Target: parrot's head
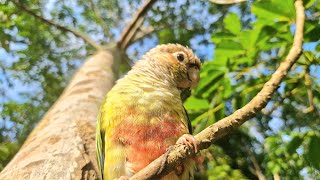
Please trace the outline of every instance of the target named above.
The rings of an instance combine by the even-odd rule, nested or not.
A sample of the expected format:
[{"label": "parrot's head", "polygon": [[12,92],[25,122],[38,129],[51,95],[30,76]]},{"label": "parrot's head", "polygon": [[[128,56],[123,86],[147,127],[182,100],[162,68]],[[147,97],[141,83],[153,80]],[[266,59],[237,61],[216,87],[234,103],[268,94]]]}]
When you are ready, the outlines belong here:
[{"label": "parrot's head", "polygon": [[200,74],[201,62],[198,57],[194,54],[192,50],[179,44],[167,44],[163,45],[159,45],[149,51],[145,55],[142,59],[147,60],[147,62],[143,62],[145,68],[149,68],[164,80],[168,80],[174,84],[178,89],[183,90],[194,88],[198,83],[200,79]]}]

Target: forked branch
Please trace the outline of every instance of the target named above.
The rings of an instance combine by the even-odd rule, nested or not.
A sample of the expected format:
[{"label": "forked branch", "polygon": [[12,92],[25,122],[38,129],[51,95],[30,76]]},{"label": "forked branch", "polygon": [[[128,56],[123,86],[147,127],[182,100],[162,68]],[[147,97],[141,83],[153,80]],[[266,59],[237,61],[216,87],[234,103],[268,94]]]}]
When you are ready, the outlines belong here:
[{"label": "forked branch", "polygon": [[129,23],[123,30],[119,40],[118,41],[118,45],[120,48],[121,49],[125,49],[129,44],[132,39],[137,32],[137,31],[142,24],[144,19],[144,16],[155,2],[157,1],[155,0],[147,0],[141,8],[137,11],[135,15]]}]

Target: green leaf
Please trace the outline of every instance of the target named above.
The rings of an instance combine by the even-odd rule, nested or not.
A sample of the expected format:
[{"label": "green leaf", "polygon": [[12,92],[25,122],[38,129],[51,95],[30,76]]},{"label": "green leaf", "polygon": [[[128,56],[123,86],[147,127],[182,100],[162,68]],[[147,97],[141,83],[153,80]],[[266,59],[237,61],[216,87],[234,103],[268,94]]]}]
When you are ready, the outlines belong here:
[{"label": "green leaf", "polygon": [[160,44],[171,43],[177,43],[187,45],[189,44],[189,40],[190,40],[193,34],[192,32],[186,29],[177,29],[167,28],[165,29],[164,29],[158,33],[159,41]]},{"label": "green leaf", "polygon": [[215,56],[218,62],[222,65],[227,65],[227,60],[230,59],[234,60],[234,57],[245,53],[245,51],[241,45],[241,44],[238,43],[234,41],[227,40],[223,40],[218,44],[217,45],[215,53]]},{"label": "green leaf", "polygon": [[195,110],[208,109],[209,107],[209,102],[205,99],[200,99],[193,96],[189,97],[191,98],[188,98],[184,104],[184,107],[189,110]]},{"label": "green leaf", "polygon": [[234,91],[234,89],[231,85],[231,83],[229,79],[228,78],[224,78],[224,86],[222,86],[223,88],[223,98],[226,99],[230,97],[233,93]]},{"label": "green leaf", "polygon": [[320,52],[320,43],[318,44],[317,45],[315,49],[316,51]]},{"label": "green leaf", "polygon": [[268,170],[269,168],[271,172],[274,173],[278,173],[280,170],[280,166],[276,163],[272,161],[271,161],[267,163]]},{"label": "green leaf", "polygon": [[319,11],[320,9],[320,3],[316,3],[315,5],[315,9]]},{"label": "green leaf", "polygon": [[[221,85],[221,83],[219,82],[223,81],[223,77],[225,76],[220,76],[214,80],[211,86],[207,88],[205,92],[202,93],[202,97],[207,98],[212,98],[213,95],[215,95]],[[218,94],[218,96],[220,96],[223,94]]]},{"label": "green leaf", "polygon": [[172,29],[166,28],[168,29],[164,29],[158,33],[159,39],[159,43],[162,44],[167,43],[173,40],[174,39],[175,39],[174,33]]},{"label": "green leaf", "polygon": [[298,64],[309,66],[313,64],[318,64],[319,62],[319,58],[316,57],[315,54],[310,51],[304,51],[302,56],[298,59]]},{"label": "green leaf", "polygon": [[320,152],[319,154],[320,146],[320,137],[316,135],[310,137],[310,142],[308,148],[308,150],[306,156],[307,160],[310,162],[313,167],[319,170],[320,170]]},{"label": "green leaf", "polygon": [[310,51],[304,51],[303,54],[310,63],[314,63],[312,62],[316,61],[317,58],[316,58],[315,54]]},{"label": "green leaf", "polygon": [[[214,114],[215,118],[217,121],[220,120],[225,117],[226,113],[225,115],[225,103],[224,102],[222,103],[223,107]],[[209,125],[213,124],[213,122],[209,124]]]},{"label": "green leaf", "polygon": [[306,21],[305,26],[304,41],[307,42],[315,42],[319,40],[319,36],[315,35],[318,34],[319,34],[320,30],[320,26],[318,24],[318,20],[308,20],[310,21]]},{"label": "green leaf", "polygon": [[253,4],[252,7],[252,11],[258,18],[262,20],[262,19],[266,21],[265,23],[273,23],[277,21],[281,21],[294,22],[295,18],[295,11],[294,4],[293,0],[261,0],[263,1],[258,1]]},{"label": "green leaf", "polygon": [[224,56],[231,57],[238,54],[243,52],[243,47],[238,43],[234,41],[224,40],[217,44],[216,50],[216,54],[218,58],[219,56],[217,55],[222,55]]},{"label": "green leaf", "polygon": [[224,73],[223,71],[212,71],[205,74],[201,74],[201,79],[198,85],[195,90],[195,93],[198,94],[202,94],[204,98],[205,96],[206,98],[205,93],[207,93],[208,91],[212,91],[212,88],[217,89],[217,87],[220,85],[217,82],[221,80],[222,77],[223,79]]},{"label": "green leaf", "polygon": [[234,111],[235,110],[240,109],[242,107],[246,104],[245,97],[241,96],[236,96],[236,97],[232,99],[232,103]]},{"label": "green leaf", "polygon": [[303,138],[299,136],[294,136],[293,138],[287,146],[287,150],[289,154],[291,154],[295,153],[297,148],[302,144],[303,140]]},{"label": "green leaf", "polygon": [[239,36],[239,42],[242,46],[243,47],[247,49],[247,50],[250,49],[256,48],[256,44],[260,31],[260,29],[262,28],[258,27],[253,28],[255,29],[244,31],[243,30]]},{"label": "green leaf", "polygon": [[237,14],[231,12],[231,13],[228,14],[224,19],[224,27],[232,33],[235,34],[239,34],[241,29],[241,23],[239,18]]},{"label": "green leaf", "polygon": [[[317,0],[304,0],[303,3],[305,8],[307,9],[313,5],[316,1]],[[318,3],[319,5],[319,2]]]},{"label": "green leaf", "polygon": [[228,32],[216,32],[218,33],[214,33],[212,36],[212,40],[215,44],[219,44],[222,40],[230,40],[234,41],[237,36],[234,35]]},{"label": "green leaf", "polygon": [[6,159],[7,158],[9,154],[9,150],[8,149],[5,145],[6,144],[0,144],[0,160],[2,160],[2,161]]},{"label": "green leaf", "polygon": [[266,26],[262,28],[259,34],[259,37],[257,39],[257,45],[262,46],[271,38],[275,36],[277,32],[277,29],[273,28],[275,27],[270,26]]}]

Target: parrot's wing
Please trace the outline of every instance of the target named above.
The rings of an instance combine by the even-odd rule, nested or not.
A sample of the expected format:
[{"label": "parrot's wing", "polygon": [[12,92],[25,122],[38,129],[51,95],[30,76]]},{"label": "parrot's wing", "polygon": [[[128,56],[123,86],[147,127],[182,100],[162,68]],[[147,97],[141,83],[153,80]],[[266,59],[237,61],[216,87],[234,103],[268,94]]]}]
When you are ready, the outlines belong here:
[{"label": "parrot's wing", "polygon": [[101,132],[101,127],[100,129],[101,124],[101,120],[103,116],[103,112],[100,112],[97,119],[96,132],[96,150],[97,160],[101,175],[102,179],[103,180],[104,180],[104,158],[105,160],[104,155],[104,132]]},{"label": "parrot's wing", "polygon": [[188,114],[185,108],[183,107],[186,115],[186,119],[188,123],[188,129],[190,134],[194,133],[193,132],[191,122],[189,118]]}]

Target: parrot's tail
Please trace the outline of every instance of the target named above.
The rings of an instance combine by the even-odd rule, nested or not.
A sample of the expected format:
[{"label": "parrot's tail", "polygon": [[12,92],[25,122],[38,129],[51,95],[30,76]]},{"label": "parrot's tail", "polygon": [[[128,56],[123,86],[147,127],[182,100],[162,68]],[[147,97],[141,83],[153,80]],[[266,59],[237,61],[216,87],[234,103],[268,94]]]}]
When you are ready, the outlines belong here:
[{"label": "parrot's tail", "polygon": [[96,152],[97,160],[100,172],[100,173],[102,180],[104,180],[104,142],[102,138],[103,137],[101,131],[100,127],[101,121],[101,115],[99,114],[96,127]]}]

